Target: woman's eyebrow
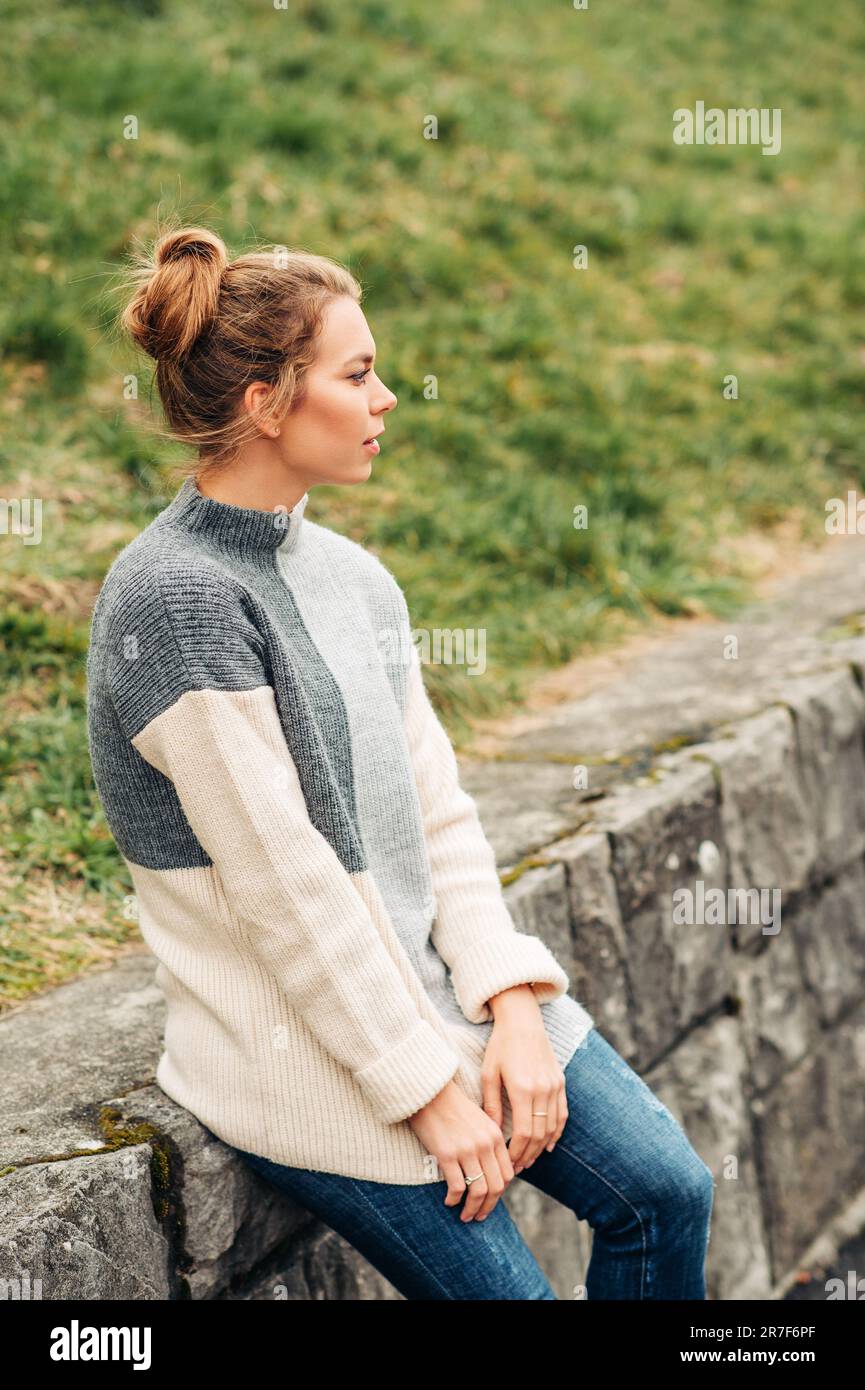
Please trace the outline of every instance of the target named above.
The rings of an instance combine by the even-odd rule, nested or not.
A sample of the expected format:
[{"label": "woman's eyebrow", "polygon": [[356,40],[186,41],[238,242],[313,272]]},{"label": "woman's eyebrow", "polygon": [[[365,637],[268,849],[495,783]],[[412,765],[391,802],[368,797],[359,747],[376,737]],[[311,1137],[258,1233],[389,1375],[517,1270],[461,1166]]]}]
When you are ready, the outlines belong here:
[{"label": "woman's eyebrow", "polygon": [[371,363],[374,359],[374,354],[358,354],[348,360],[342,365],[346,367],[357,361],[360,361],[364,363]]}]

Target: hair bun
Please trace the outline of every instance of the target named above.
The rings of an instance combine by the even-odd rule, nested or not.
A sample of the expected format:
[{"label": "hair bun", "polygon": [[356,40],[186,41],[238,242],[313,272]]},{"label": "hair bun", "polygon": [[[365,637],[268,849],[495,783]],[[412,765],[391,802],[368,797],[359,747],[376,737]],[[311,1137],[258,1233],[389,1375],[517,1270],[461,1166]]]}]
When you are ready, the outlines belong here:
[{"label": "hair bun", "polygon": [[207,229],[191,227],[164,234],[158,241],[155,248],[155,262],[157,266],[171,263],[193,256],[202,261],[218,265],[220,273],[227,263],[226,249],[224,243],[218,236]]},{"label": "hair bun", "polygon": [[206,228],[190,227],[166,233],[157,240],[152,257],[142,268],[142,282],[123,314],[123,324],[143,350],[157,360],[183,358],[217,317],[222,274],[229,262],[224,241]]}]

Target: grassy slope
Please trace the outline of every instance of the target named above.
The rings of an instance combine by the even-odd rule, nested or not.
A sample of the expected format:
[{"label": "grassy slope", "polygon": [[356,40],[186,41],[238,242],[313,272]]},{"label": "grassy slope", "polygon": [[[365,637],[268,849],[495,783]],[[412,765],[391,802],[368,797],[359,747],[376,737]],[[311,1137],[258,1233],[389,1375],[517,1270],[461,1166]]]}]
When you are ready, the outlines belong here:
[{"label": "grassy slope", "polygon": [[[128,886],[92,787],[86,746],[84,668],[90,607],[109,560],[169,498],[175,450],[153,441],[142,423],[151,389],[148,369],[114,336],[112,278],[133,235],[150,236],[156,208],[215,226],[238,251],[252,238],[305,246],[346,260],[363,281],[382,374],[401,400],[368,487],[316,493],[314,515],[375,549],[404,584],[417,628],[485,628],[487,679],[430,668],[429,681],[456,736],[471,713],[493,712],[518,696],[528,678],[599,639],[617,615],[726,610],[741,591],[741,536],[796,512],[811,535],[821,531],[824,500],[863,476],[854,420],[861,406],[865,275],[859,146],[865,21],[856,3],[729,3],[698,12],[691,2],[594,4],[580,13],[561,3],[291,3],[286,12],[250,4],[129,3],[4,5],[2,208],[2,495],[43,499],[42,544],[5,536],[0,549],[2,608],[0,995],[12,1001],[112,954],[138,937],[123,910]],[[671,112],[696,102],[782,107],[784,151],[774,159],[751,147],[674,147]],[[139,372],[142,412],[122,402],[123,377]],[[589,246],[589,270],[571,268],[574,244]],[[738,374],[740,400],[723,400],[723,377]],[[576,504],[589,505],[589,530],[572,527]],[[137,142],[121,138],[128,113],[141,123]],[[421,138],[427,114],[438,116],[438,141]],[[438,400],[423,399],[427,375],[438,377]]]}]

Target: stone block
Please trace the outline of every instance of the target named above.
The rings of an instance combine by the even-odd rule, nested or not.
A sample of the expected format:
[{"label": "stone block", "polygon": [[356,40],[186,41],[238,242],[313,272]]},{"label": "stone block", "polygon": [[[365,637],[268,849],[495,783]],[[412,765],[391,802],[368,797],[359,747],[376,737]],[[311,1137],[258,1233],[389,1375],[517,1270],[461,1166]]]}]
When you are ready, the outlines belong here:
[{"label": "stone block", "polygon": [[767,1299],[771,1288],[769,1254],[760,1194],[760,1184],[747,1097],[748,1061],[737,1018],[721,1015],[694,1030],[665,1060],[644,1077],[647,1083],[678,1120],[693,1148],[710,1168],[716,1182],[706,1266],[707,1294],[713,1300]]},{"label": "stone block", "polygon": [[642,1071],[698,1021],[722,1004],[732,987],[732,952],[728,927],[704,922],[676,920],[680,893],[698,894],[698,882],[706,889],[722,887],[726,880],[726,863],[717,791],[711,772],[703,763],[682,762],[649,787],[628,786],[615,796],[596,819],[595,828],[610,836],[611,870],[625,933],[624,961],[636,1048],[635,1069]]}]

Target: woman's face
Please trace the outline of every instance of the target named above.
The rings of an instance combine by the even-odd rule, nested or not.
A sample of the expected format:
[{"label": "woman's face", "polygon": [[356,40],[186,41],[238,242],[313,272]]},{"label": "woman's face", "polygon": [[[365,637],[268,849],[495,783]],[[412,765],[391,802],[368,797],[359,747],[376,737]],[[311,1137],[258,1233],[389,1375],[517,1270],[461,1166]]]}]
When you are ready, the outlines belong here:
[{"label": "woman's face", "polygon": [[307,371],[305,400],[278,422],[280,435],[272,441],[288,469],[309,484],[359,482],[368,479],[377,452],[364,442],[384,430],[384,415],[397,405],[397,396],[386,387],[374,370],[375,343],[360,305],[346,295],[332,300],[324,314],[317,360]]}]

